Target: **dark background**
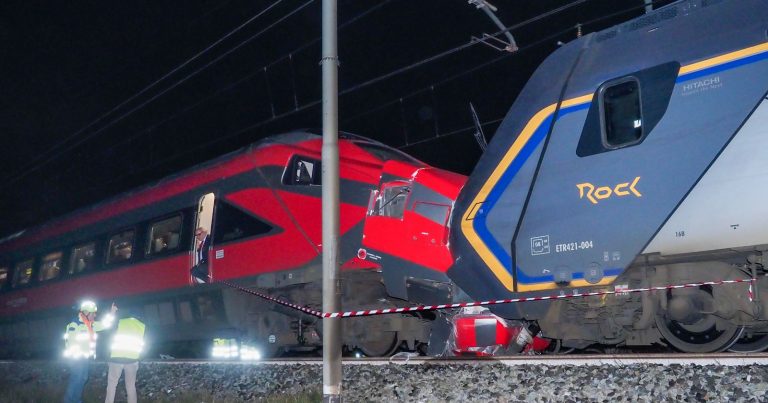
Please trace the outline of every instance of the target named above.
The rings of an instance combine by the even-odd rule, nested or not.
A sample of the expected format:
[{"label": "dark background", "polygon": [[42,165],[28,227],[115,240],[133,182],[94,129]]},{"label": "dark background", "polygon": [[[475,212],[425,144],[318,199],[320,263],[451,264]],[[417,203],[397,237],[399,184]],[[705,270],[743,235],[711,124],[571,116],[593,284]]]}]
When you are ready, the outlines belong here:
[{"label": "dark background", "polygon": [[[148,183],[271,135],[296,129],[321,127],[321,0],[76,1],[72,2],[7,0],[0,3],[0,190],[0,237]],[[581,23],[584,35],[644,14],[643,0],[493,0],[499,19],[511,30],[521,50],[510,54],[479,43],[459,50],[475,37],[500,31],[482,11],[462,0],[339,0],[339,53],[340,129],[379,140],[438,167],[469,174],[480,155],[468,103],[473,103],[489,139],[536,66],[562,42],[573,40]],[[265,13],[181,68],[176,68],[257,14]],[[541,15],[573,3],[570,7],[546,17]],[[656,8],[672,0],[655,1]]]}]

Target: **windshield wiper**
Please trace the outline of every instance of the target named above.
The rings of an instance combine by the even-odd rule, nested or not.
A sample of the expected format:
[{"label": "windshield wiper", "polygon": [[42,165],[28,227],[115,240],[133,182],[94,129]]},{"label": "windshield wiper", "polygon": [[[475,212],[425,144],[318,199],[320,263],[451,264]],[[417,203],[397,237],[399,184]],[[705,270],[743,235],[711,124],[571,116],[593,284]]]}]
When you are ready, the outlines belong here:
[{"label": "windshield wiper", "polygon": [[381,210],[402,194],[410,192],[410,188],[406,187],[404,187],[404,188],[385,201],[385,202],[376,209],[376,215],[381,215]]}]

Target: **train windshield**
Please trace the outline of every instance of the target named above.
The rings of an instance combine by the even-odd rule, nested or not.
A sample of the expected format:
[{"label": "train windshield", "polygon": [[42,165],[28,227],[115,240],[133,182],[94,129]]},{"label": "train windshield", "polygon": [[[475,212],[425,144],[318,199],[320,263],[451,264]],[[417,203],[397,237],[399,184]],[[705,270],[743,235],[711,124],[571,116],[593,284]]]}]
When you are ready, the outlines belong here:
[{"label": "train windshield", "polygon": [[375,192],[375,197],[370,210],[370,215],[397,218],[403,218],[408,195],[411,189],[409,185],[399,185],[385,185],[381,192]]}]

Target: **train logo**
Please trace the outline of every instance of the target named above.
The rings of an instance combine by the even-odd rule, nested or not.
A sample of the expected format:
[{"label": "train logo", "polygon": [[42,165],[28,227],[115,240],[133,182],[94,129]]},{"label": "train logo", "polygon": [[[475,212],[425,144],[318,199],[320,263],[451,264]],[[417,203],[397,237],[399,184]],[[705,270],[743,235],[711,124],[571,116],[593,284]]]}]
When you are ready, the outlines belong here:
[{"label": "train logo", "polygon": [[619,197],[627,196],[631,194],[639,198],[643,195],[638,191],[636,187],[641,178],[638,175],[631,183],[629,182],[621,183],[612,188],[609,186],[601,186],[596,188],[593,184],[588,182],[577,184],[576,186],[579,191],[579,198],[582,199],[585,197],[593,204],[598,204],[598,201],[610,198],[613,194]]}]

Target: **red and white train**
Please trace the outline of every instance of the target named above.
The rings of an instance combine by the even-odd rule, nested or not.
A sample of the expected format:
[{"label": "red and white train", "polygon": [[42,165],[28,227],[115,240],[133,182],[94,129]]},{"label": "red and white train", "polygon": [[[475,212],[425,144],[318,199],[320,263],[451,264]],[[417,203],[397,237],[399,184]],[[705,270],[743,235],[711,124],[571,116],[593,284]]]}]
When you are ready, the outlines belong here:
[{"label": "red and white train", "polygon": [[[293,311],[220,284],[219,279],[256,289],[313,309],[321,308],[321,137],[307,132],[295,132],[270,138],[158,182],[0,240],[0,357],[51,356],[59,351],[61,331],[73,312],[72,307],[80,298],[94,298],[105,306],[114,301],[121,307],[141,311],[148,326],[153,353],[187,357],[201,356],[214,337],[235,337],[257,346],[265,356],[291,350],[311,351],[321,347],[321,323],[316,318]],[[343,309],[404,306],[414,269],[422,281],[449,284],[445,273],[453,261],[448,245],[448,222],[453,204],[466,177],[431,167],[388,146],[354,135],[342,134],[339,141],[341,190],[340,199],[340,253],[344,294],[342,300]],[[349,349],[357,349],[370,356],[387,355],[403,345],[415,350],[429,340],[430,318],[411,315],[391,316],[344,320],[343,343]],[[197,258],[194,231],[202,226],[212,237],[208,258],[211,283],[194,283],[189,273]]]}]

